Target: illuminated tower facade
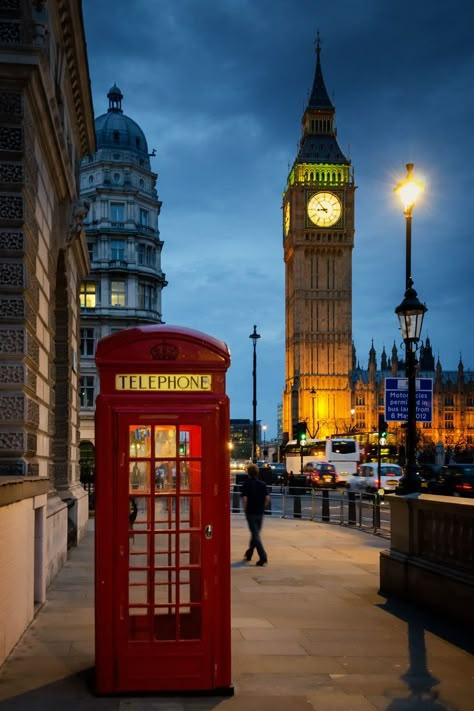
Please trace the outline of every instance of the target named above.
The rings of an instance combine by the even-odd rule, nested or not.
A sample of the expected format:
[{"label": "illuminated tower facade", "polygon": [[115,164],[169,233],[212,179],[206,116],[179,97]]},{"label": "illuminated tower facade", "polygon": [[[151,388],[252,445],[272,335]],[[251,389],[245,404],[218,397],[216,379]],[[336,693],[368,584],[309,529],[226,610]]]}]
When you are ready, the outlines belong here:
[{"label": "illuminated tower facade", "polygon": [[286,328],[285,387],[283,395],[283,429],[292,440],[297,422],[306,421],[309,437],[323,437],[346,432],[351,424],[350,372],[352,368],[352,252],[354,244],[354,180],[351,164],[338,145],[335,126],[335,109],[328,95],[322,73],[318,38],[316,53],[316,69],[310,97],[302,118],[302,133],[298,154],[290,171],[283,195],[283,235],[285,270],[285,310]]}]

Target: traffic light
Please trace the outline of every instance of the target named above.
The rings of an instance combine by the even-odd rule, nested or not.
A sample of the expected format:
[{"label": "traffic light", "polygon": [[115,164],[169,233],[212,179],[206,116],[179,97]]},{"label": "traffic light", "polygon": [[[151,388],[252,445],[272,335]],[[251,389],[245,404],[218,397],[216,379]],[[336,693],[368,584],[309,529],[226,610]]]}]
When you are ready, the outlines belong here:
[{"label": "traffic light", "polygon": [[385,440],[388,434],[388,426],[385,420],[384,414],[380,413],[379,416],[378,426],[378,430],[379,440],[383,438]]},{"label": "traffic light", "polygon": [[307,425],[305,421],[297,423],[295,428],[296,434],[296,438],[299,444],[304,444],[306,440]]}]

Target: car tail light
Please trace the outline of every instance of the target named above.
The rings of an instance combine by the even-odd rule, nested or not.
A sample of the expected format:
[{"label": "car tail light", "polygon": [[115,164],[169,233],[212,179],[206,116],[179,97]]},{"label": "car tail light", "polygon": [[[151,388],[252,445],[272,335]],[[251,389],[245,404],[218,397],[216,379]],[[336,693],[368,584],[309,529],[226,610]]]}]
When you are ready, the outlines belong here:
[{"label": "car tail light", "polygon": [[457,484],[455,485],[455,489],[458,490],[471,491],[472,489],[472,485],[469,483],[465,482],[463,483]]},{"label": "car tail light", "polygon": [[334,477],[335,482],[338,482],[340,478],[339,477],[337,473],[336,474],[335,472]]}]

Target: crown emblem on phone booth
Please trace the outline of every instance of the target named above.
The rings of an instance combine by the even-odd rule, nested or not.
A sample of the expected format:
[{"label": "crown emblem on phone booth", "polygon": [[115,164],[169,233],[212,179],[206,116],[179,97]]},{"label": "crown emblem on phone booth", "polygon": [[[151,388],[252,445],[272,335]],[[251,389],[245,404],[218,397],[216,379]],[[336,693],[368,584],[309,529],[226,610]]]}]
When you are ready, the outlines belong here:
[{"label": "crown emblem on phone booth", "polygon": [[178,350],[176,346],[170,343],[163,341],[155,345],[151,350],[151,354],[154,359],[159,360],[176,360],[178,355]]}]

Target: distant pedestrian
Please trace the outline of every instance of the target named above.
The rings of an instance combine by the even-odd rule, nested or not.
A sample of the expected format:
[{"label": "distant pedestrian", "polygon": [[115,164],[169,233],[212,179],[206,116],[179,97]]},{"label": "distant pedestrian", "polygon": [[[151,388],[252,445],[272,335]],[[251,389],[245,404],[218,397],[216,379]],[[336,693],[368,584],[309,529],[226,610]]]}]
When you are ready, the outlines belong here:
[{"label": "distant pedestrian", "polygon": [[260,537],[260,532],[262,525],[265,508],[270,502],[270,496],[265,482],[259,479],[259,467],[255,464],[250,464],[247,468],[248,479],[242,485],[241,495],[243,507],[251,536],[249,546],[244,555],[245,560],[250,561],[256,548],[259,558],[256,564],[258,566],[263,566],[268,563],[267,556]]}]

